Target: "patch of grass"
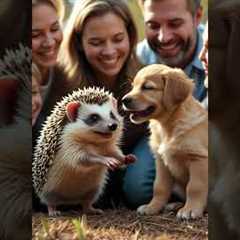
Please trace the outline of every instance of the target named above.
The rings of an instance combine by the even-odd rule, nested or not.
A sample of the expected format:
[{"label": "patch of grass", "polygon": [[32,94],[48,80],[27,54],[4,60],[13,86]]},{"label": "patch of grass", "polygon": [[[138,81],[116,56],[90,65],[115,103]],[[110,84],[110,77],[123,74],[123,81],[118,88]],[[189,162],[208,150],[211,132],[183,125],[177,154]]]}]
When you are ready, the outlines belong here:
[{"label": "patch of grass", "polygon": [[76,232],[78,236],[79,240],[86,240],[87,228],[87,219],[86,215],[83,215],[81,221],[78,219],[73,219],[72,222],[75,227]]},{"label": "patch of grass", "polygon": [[163,214],[155,216],[140,216],[136,214],[136,211],[132,211],[122,208],[124,209],[106,210],[103,215],[84,215],[76,218],[76,217],[63,216],[56,218],[49,218],[43,214],[35,214],[33,217],[33,223],[32,227],[33,231],[32,236],[32,240],[102,240],[194,240],[192,239],[201,240],[208,240],[208,219],[207,215],[200,219],[189,221],[181,221],[176,218],[175,214]]},{"label": "patch of grass", "polygon": [[49,224],[48,219],[43,217],[43,218],[40,219],[41,226],[40,227],[38,234],[36,236],[36,240],[42,240],[51,239],[49,231]]},{"label": "patch of grass", "polygon": [[140,230],[137,230],[133,236],[132,234],[132,239],[130,240],[139,240],[139,238]]}]

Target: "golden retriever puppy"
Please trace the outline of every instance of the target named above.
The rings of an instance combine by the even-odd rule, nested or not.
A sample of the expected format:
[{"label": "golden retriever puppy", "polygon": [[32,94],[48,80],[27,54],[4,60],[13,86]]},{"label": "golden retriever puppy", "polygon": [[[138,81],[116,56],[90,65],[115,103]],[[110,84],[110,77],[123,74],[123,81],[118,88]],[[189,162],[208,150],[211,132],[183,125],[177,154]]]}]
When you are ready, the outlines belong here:
[{"label": "golden retriever puppy", "polygon": [[172,192],[174,185],[180,186],[185,195],[186,199],[185,205],[177,212],[177,218],[186,219],[201,217],[206,206],[208,193],[208,116],[206,111],[192,95],[193,83],[185,74],[182,70],[159,64],[154,64],[143,68],[137,74],[133,82],[133,89],[127,94],[122,99],[124,109],[130,112],[130,118],[133,123],[138,124],[150,119],[150,126],[151,132],[150,141],[150,145],[156,160],[156,176],[154,184],[153,198],[150,203],[139,207],[137,211],[141,214],[151,215],[160,212],[166,204]]}]

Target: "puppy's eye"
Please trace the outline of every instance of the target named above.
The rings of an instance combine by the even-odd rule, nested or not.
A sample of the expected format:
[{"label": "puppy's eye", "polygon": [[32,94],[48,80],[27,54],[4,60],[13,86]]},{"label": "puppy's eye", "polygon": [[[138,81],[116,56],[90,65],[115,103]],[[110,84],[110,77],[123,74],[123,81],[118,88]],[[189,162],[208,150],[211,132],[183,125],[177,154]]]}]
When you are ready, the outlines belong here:
[{"label": "puppy's eye", "polygon": [[142,90],[153,90],[156,88],[154,86],[147,84],[143,84],[145,85],[142,85],[141,89],[142,87]]}]

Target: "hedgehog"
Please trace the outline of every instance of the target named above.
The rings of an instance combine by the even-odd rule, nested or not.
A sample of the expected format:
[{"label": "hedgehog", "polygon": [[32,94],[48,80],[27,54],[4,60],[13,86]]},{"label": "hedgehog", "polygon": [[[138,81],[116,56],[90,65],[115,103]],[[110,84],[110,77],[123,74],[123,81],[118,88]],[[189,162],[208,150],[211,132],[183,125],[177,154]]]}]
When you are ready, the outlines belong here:
[{"label": "hedgehog", "polygon": [[102,192],[107,179],[108,169],[114,169],[126,163],[130,163],[136,160],[134,155],[130,154],[125,156],[120,149],[120,143],[123,127],[123,120],[117,109],[117,100],[107,91],[102,88],[90,87],[89,88],[79,89],[72,92],[57,103],[43,125],[42,129],[35,148],[32,171],[33,184],[34,188],[42,203],[47,205],[49,216],[56,216],[62,213],[56,210],[58,205],[80,204],[84,213],[102,213],[102,209],[96,209],[92,205],[98,198]]}]

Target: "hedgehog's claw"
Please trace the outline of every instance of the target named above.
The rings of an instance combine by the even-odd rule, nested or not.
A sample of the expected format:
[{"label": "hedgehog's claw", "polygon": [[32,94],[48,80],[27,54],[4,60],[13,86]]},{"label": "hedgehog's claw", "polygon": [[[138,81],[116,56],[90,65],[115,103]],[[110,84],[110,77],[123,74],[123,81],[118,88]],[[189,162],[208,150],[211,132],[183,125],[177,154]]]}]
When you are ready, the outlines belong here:
[{"label": "hedgehog's claw", "polygon": [[91,207],[83,209],[83,211],[85,214],[94,215],[100,215],[104,213],[103,210],[96,208],[95,208],[91,206]]},{"label": "hedgehog's claw", "polygon": [[106,158],[106,165],[110,170],[114,170],[118,168],[120,166],[121,166],[122,163],[118,160],[114,158]]},{"label": "hedgehog's claw", "polygon": [[56,210],[56,206],[48,206],[48,213],[49,217],[56,217],[61,215],[61,212]]}]

